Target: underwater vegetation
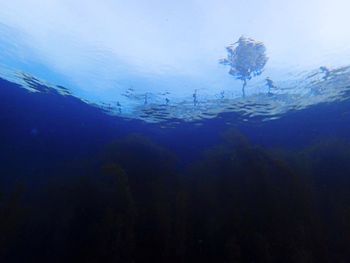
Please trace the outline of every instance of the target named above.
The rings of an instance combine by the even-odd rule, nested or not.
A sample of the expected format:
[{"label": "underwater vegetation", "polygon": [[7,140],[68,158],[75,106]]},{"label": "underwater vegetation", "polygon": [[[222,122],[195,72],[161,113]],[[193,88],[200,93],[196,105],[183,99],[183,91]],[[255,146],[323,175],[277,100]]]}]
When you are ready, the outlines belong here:
[{"label": "underwater vegetation", "polygon": [[[282,2],[186,1],[89,1],[84,5],[76,1],[12,1],[3,1],[0,13],[0,263],[262,263],[350,263],[350,48],[350,36],[344,29],[350,6],[350,1],[291,1],[287,4]],[[246,30],[253,38],[237,35]],[[228,34],[237,36],[227,41]]]},{"label": "underwater vegetation", "polygon": [[350,257],[347,247],[350,241],[350,198],[349,194],[350,152],[349,143],[336,140],[323,141],[302,149],[286,152],[265,149],[252,144],[246,137],[233,129],[223,135],[221,143],[208,149],[197,161],[184,168],[179,168],[176,156],[168,150],[139,135],[131,135],[111,143],[88,164],[84,163],[85,169],[67,168],[64,175],[33,188],[16,187],[13,191],[7,190],[0,196],[1,262],[308,262],[346,262]]},{"label": "underwater vegetation", "polygon": [[15,189],[10,193],[6,195],[0,192],[0,231],[1,235],[0,240],[0,258],[3,262],[7,262],[9,260],[8,255],[12,253],[16,253],[16,247],[19,241],[22,237],[23,229],[27,215],[27,212],[22,203],[23,200],[21,200],[23,191],[23,187],[19,185],[16,185]]}]

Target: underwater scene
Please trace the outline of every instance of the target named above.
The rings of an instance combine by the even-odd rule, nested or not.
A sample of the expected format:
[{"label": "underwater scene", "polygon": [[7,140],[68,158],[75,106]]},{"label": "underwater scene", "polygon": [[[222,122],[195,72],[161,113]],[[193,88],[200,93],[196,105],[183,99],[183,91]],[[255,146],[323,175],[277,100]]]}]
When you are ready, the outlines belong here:
[{"label": "underwater scene", "polygon": [[350,29],[350,2],[346,0],[245,0],[181,0],[175,1],[143,0],[75,0],[0,0],[0,263],[72,262],[97,263],[103,262],[140,263],[198,263],[289,263],[350,262]]}]

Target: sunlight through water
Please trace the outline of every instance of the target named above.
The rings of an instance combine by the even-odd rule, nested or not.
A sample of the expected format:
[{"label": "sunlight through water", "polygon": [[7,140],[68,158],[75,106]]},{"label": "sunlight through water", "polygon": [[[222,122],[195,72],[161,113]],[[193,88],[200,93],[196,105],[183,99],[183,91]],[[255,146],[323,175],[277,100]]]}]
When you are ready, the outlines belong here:
[{"label": "sunlight through water", "polygon": [[215,0],[201,1],[195,0],[170,2],[157,0],[145,1],[136,0],[126,1],[114,0],[94,1],[42,0],[12,1],[1,2],[0,17],[0,77],[19,84],[31,92],[46,92],[75,97],[102,110],[109,114],[131,119],[139,119],[147,122],[194,121],[218,117],[221,113],[232,112],[239,114],[242,120],[258,119],[262,121],[273,120],[281,117],[288,112],[301,110],[321,103],[332,103],[350,98],[350,35],[346,32],[350,19],[347,13],[350,3],[345,0],[328,1],[324,0],[265,1],[253,0],[243,1]]}]

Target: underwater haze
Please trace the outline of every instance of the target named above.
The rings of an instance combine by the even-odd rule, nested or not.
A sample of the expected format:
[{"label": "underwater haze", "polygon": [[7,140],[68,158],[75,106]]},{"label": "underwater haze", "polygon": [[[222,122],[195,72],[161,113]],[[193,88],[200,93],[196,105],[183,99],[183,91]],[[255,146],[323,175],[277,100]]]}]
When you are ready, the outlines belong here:
[{"label": "underwater haze", "polygon": [[118,0],[86,1],[50,0],[0,1],[0,262],[10,262],[167,262],[250,262],[350,262],[350,87],[350,2],[343,0],[284,0],[236,0],[122,1]]}]

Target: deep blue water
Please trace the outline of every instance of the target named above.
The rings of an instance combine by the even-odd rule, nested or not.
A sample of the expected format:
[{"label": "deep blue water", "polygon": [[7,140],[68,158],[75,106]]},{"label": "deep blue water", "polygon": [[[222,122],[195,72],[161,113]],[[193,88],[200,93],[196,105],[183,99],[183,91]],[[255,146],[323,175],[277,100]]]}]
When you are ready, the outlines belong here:
[{"label": "deep blue water", "polygon": [[[350,140],[350,101],[320,104],[307,109],[286,114],[281,119],[265,122],[257,121],[242,122],[236,113],[224,113],[215,119],[199,121],[195,123],[183,122],[164,128],[164,124],[150,124],[137,120],[127,120],[105,114],[99,109],[91,106],[73,97],[62,96],[54,93],[31,93],[23,89],[18,85],[2,79],[1,84],[1,132],[2,146],[7,150],[1,152],[3,158],[10,160],[22,156],[23,161],[30,163],[33,156],[61,161],[88,157],[99,151],[107,144],[114,140],[122,138],[130,134],[137,133],[147,137],[176,153],[182,163],[188,163],[199,157],[202,151],[220,142],[222,134],[227,130],[234,128],[246,136],[254,144],[269,148],[300,149],[323,140],[332,139],[341,139]],[[233,124],[227,125],[228,121]]]},{"label": "deep blue water", "polygon": [[79,1],[11,0],[0,3],[0,263],[80,263],[326,263],[350,263],[350,37],[348,33],[350,0],[323,1],[315,0],[266,1],[210,0],[150,1],[128,0]]},{"label": "deep blue water", "polygon": [[[100,109],[87,104],[74,97],[61,95],[49,89],[41,93],[31,93],[14,83],[0,79],[0,184],[3,195],[1,227],[7,229],[1,252],[4,262],[101,262],[322,262],[349,262],[348,252],[345,248],[349,237],[348,213],[350,206],[349,188],[350,100],[330,103],[321,103],[302,110],[288,112],[278,119],[264,122],[258,119],[243,122],[238,113],[222,113],[216,118],[194,122],[160,123],[152,124],[137,120],[129,120],[106,114]],[[107,179],[106,184],[99,185],[101,169],[105,163],[113,163],[125,171],[130,183],[130,190],[138,212],[132,242],[127,231],[118,223],[124,216],[133,218],[122,205],[111,213],[119,214],[110,222],[102,207],[113,207],[109,194],[118,202],[111,187],[115,184]],[[293,190],[294,184],[277,169],[291,171],[308,193],[300,196]],[[233,196],[240,191],[238,217],[226,203],[235,202]],[[246,226],[234,223],[233,229],[224,219],[229,217],[246,219]],[[187,197],[189,210],[185,216],[181,192]],[[122,233],[121,241],[109,240],[111,233]],[[148,185],[148,181],[156,185],[164,179],[165,190]],[[279,213],[293,215],[299,219],[279,217]],[[102,248],[93,243],[102,238],[105,242]],[[265,177],[264,182],[253,174],[262,172]],[[173,166],[168,166],[168,155],[175,160]],[[162,191],[169,191],[169,206],[165,205],[167,194]],[[274,169],[274,162],[279,159],[286,164],[278,164]],[[105,229],[100,233],[88,231],[92,229]],[[182,190],[180,180],[188,181]],[[270,206],[275,200],[282,200],[280,204]],[[234,233],[231,239],[225,236],[230,231]],[[294,208],[290,213],[284,208],[289,206]],[[186,231],[179,236],[172,231]],[[116,186],[117,194],[125,190]],[[232,139],[225,139],[225,134],[231,134]],[[67,203],[73,203],[74,208],[67,208]],[[7,213],[14,218],[7,222]],[[237,226],[250,231],[240,232]],[[289,194],[284,200],[283,191]],[[186,244],[184,249],[178,242]],[[176,181],[173,174],[180,176]],[[18,185],[24,188],[18,192]],[[76,211],[89,211],[84,214]],[[17,200],[19,193],[22,201]],[[42,237],[38,232],[46,233]]]}]

